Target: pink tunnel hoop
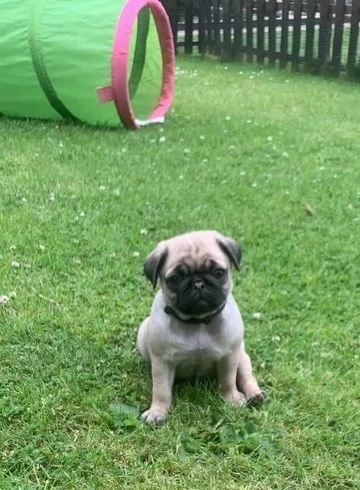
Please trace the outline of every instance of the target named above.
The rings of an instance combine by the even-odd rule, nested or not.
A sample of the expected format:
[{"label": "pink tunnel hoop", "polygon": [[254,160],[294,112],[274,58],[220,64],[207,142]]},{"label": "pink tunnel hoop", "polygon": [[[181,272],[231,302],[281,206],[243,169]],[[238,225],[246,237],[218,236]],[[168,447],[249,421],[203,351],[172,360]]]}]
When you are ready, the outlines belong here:
[{"label": "pink tunnel hoop", "polygon": [[161,92],[155,108],[148,118],[147,122],[163,119],[166,113],[172,104],[175,81],[175,52],[172,32],[169,20],[166,12],[159,0],[143,0],[133,1],[129,0],[123,8],[117,24],[112,59],[111,72],[112,84],[111,82],[112,94],[118,115],[126,126],[135,129],[142,125],[137,121],[133,111],[130,98],[128,84],[128,56],[130,45],[132,29],[140,10],[145,7],[150,8],[152,14],[155,22],[161,50],[163,67],[162,68],[162,83]]}]

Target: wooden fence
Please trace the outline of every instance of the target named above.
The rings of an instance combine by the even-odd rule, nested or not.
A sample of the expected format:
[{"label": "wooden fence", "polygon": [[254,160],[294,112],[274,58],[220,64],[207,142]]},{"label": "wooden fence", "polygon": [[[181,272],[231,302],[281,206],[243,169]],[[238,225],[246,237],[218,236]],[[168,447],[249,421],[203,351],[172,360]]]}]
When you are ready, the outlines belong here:
[{"label": "wooden fence", "polygon": [[326,71],[337,74],[345,70],[355,73],[359,69],[360,55],[359,25],[360,19],[360,0],[162,0],[169,14],[178,51],[208,53],[228,59],[243,59],[249,62],[276,64],[284,68],[289,64],[296,71],[302,66],[311,71]]}]

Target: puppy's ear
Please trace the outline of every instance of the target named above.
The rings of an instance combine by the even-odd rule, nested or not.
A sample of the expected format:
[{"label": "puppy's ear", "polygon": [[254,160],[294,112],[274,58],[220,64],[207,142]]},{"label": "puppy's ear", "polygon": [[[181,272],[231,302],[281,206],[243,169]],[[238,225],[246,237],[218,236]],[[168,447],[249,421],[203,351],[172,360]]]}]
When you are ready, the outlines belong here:
[{"label": "puppy's ear", "polygon": [[236,269],[239,269],[242,253],[240,248],[236,241],[231,238],[223,236],[221,236],[216,240],[220,248],[223,252],[229,259],[231,263],[235,266]]},{"label": "puppy's ear", "polygon": [[155,289],[161,270],[165,263],[166,259],[168,255],[168,250],[166,246],[159,244],[156,248],[147,258],[144,264],[144,268],[143,268],[145,276],[150,280],[152,284],[154,289]]}]

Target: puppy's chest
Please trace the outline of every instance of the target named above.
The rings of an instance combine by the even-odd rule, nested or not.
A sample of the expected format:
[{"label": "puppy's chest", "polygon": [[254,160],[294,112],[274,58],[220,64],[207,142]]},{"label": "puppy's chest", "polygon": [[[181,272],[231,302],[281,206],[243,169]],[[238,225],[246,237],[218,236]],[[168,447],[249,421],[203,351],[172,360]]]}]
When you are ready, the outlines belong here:
[{"label": "puppy's chest", "polygon": [[167,351],[166,356],[171,363],[175,364],[177,377],[188,377],[196,375],[204,375],[209,373],[213,368],[216,362],[230,353],[232,349],[231,345],[223,339],[212,336],[205,331],[201,331],[194,335],[188,334],[178,335],[172,338],[167,347]]}]

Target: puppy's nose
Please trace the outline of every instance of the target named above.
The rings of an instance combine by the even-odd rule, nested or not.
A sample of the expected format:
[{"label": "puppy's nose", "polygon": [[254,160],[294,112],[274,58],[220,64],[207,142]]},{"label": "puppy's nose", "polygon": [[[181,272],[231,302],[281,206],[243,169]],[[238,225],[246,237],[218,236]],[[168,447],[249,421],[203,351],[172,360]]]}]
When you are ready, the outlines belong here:
[{"label": "puppy's nose", "polygon": [[195,280],[193,284],[193,288],[196,290],[203,289],[205,286],[204,282],[201,280]]}]

